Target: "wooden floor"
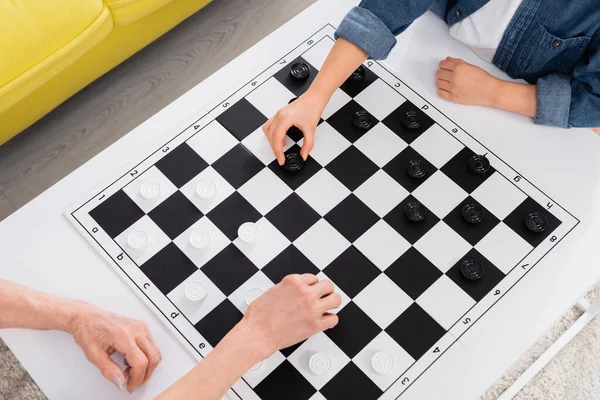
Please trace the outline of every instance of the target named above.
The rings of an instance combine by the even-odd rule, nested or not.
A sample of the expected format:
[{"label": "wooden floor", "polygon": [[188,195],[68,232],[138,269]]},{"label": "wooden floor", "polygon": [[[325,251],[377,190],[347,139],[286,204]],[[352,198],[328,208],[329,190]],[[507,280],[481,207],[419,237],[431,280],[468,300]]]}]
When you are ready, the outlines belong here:
[{"label": "wooden floor", "polygon": [[4,145],[0,147],[0,221],[35,197],[203,80],[314,2],[314,0],[214,0],[209,5],[112,71],[100,78],[31,127]]}]

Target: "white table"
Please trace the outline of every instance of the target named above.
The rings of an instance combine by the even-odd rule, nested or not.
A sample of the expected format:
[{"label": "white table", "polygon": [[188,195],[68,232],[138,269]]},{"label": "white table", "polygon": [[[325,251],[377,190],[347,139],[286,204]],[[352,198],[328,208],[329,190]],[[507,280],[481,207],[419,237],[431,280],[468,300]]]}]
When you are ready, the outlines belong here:
[{"label": "white table", "polygon": [[[488,147],[582,221],[578,227],[471,329],[459,346],[454,346],[439,360],[403,395],[402,399],[468,399],[477,397],[592,285],[600,279],[598,239],[600,235],[600,139],[590,132],[581,130],[566,131],[534,126],[529,119],[490,109],[468,108],[438,100],[434,83],[434,73],[439,61],[448,55],[463,58],[505,78],[504,74],[481,61],[469,50],[449,37],[445,24],[432,14],[426,14],[403,35],[387,62],[405,82]],[[86,300],[109,310],[147,322],[164,356],[152,380],[133,395],[118,392],[87,361],[69,336],[58,332],[2,331],[2,337],[50,399],[116,399],[149,398],[159,393],[194,366],[193,359],[163,325],[68,222],[62,213],[70,204],[107,178],[106,166],[117,165],[143,153],[143,143],[150,149],[168,132],[191,121],[202,105],[210,101],[227,86],[252,76],[264,68],[260,59],[275,59],[286,52],[290,44],[284,39],[293,31],[305,32],[308,37],[328,20],[337,25],[352,4],[342,0],[330,0],[317,3],[167,107],[14,214],[0,224],[1,277],[56,295]]]}]

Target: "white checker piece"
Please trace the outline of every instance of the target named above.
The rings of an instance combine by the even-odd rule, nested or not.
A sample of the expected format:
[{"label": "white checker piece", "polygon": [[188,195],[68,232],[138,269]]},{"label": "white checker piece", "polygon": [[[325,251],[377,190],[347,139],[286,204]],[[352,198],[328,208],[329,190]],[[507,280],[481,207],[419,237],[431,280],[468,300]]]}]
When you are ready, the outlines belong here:
[{"label": "white checker piece", "polygon": [[414,244],[414,247],[440,270],[445,273],[461,259],[472,247],[470,244],[444,222],[440,221],[428,232]]},{"label": "white checker piece", "polygon": [[[233,193],[236,191],[216,170],[209,166],[203,171],[183,186],[180,190],[203,214],[206,214],[214,208]],[[216,187],[216,194],[211,198],[202,198],[197,192],[198,183],[199,184],[206,181],[214,183]]]},{"label": "white checker piece", "polygon": [[376,118],[381,121],[406,101],[406,99],[402,96],[388,84],[381,79],[377,79],[353,99],[361,105],[364,109],[368,111]]},{"label": "white checker piece", "polygon": [[477,189],[472,192],[472,197],[479,202],[493,214],[502,221],[505,218],[528,197],[517,187],[499,173],[496,172],[482,183]]},{"label": "white checker piece", "polygon": [[359,250],[382,271],[386,269],[411,247],[409,242],[398,233],[383,220],[379,221],[354,242],[355,247]]},{"label": "white checker piece", "polygon": [[[321,166],[325,166],[332,161],[351,145],[351,143],[326,122],[322,122],[317,128],[314,140],[314,147],[310,154]],[[302,139],[297,143],[302,147],[304,139]]]},{"label": "white checker piece", "polygon": [[310,206],[322,216],[326,215],[330,211],[349,195],[351,192],[328,171],[325,169],[321,169],[311,178],[297,189],[296,193]]},{"label": "white checker piece", "polygon": [[[383,331],[357,354],[352,360],[380,389],[385,390],[413,364],[414,360],[401,346],[384,331]],[[379,374],[372,368],[372,357],[379,352],[385,352],[392,356],[394,362],[394,366],[390,373],[386,375]]]},{"label": "white checker piece", "polygon": [[379,170],[359,187],[353,193],[382,219],[386,215],[403,200],[409,195],[409,192],[400,185],[383,170]]},{"label": "white checker piece", "polygon": [[262,291],[266,291],[271,288],[274,284],[261,270],[254,274],[254,275],[238,288],[228,297],[231,302],[243,313],[245,313],[248,307],[247,298],[247,294],[252,290],[257,289],[261,289]]},{"label": "white checker piece", "polygon": [[505,274],[509,273],[533,248],[530,244],[523,239],[510,228],[501,221],[497,226],[480,241],[475,247],[479,252],[497,267]]},{"label": "white checker piece", "polygon": [[[268,165],[276,159],[276,158],[264,133],[261,126],[244,139],[240,142],[255,156],[264,164]],[[294,145],[294,141],[286,135],[285,138],[286,143],[284,147],[284,152]]]},{"label": "white checker piece", "polygon": [[[119,245],[131,258],[138,266],[140,266],[170,243],[170,239],[154,222],[151,218],[145,215],[114,239]],[[141,248],[132,248],[128,243],[129,234],[140,231],[146,233],[147,239],[147,244]]]},{"label": "white checker piece", "polygon": [[[201,270],[197,270],[190,276],[171,291],[167,296],[187,318],[194,325],[221,303],[226,297],[218,288]],[[188,299],[185,294],[186,285],[195,281],[202,281],[206,286],[206,296],[201,302],[193,302]]]},{"label": "white checker piece", "polygon": [[283,107],[287,105],[290,100],[297,97],[275,78],[271,77],[245,97],[246,99],[264,115],[268,118],[272,117]]},{"label": "white checker piece", "polygon": [[393,132],[382,123],[378,123],[364,135],[353,144],[379,167],[382,168],[407,147],[407,143],[403,141],[400,137]]},{"label": "white checker piece", "polygon": [[455,138],[447,132],[438,124],[434,124],[430,128],[411,143],[411,147],[413,148],[436,167],[440,168],[462,150],[464,146]]},{"label": "white checker piece", "polygon": [[[289,362],[317,389],[320,389],[344,367],[350,361],[349,357],[327,336],[321,331],[307,340],[294,351],[288,358]],[[331,366],[328,371],[318,376],[309,369],[309,360],[315,353],[325,353],[331,358]]]},{"label": "white checker piece", "polygon": [[[335,314],[336,314],[348,304],[351,300],[348,295],[343,292],[332,280],[332,282],[334,286],[334,292],[339,293],[342,299],[341,305],[337,308],[332,309],[327,312],[329,312]],[[316,275],[319,280],[324,280],[329,279],[326,274],[321,271]]]},{"label": "white checker piece", "polygon": [[[230,241],[207,217],[203,217],[191,226],[173,241],[178,248],[194,263],[196,267],[200,268],[216,255],[229,245]],[[191,244],[190,239],[192,233],[197,231],[205,231],[210,235],[211,241],[207,248],[196,248]]]},{"label": "white checker piece", "polygon": [[445,329],[449,330],[476,302],[450,279],[446,275],[442,275],[439,279],[430,286],[416,301],[419,305]]},{"label": "white checker piece", "polygon": [[[177,189],[173,183],[166,177],[154,166],[152,166],[129,184],[122,190],[146,213],[148,213],[163,201],[172,195]],[[160,194],[155,198],[151,199],[145,198],[142,194],[142,187],[147,182],[154,182],[158,184],[160,188]]]},{"label": "white checker piece", "polygon": [[212,164],[234,147],[238,142],[225,128],[216,121],[213,121],[189,139],[188,138],[187,144],[203,158],[207,163]]},{"label": "white checker piece", "polygon": [[350,96],[340,89],[336,89],[336,90],[330,99],[324,110],[322,114],[322,119],[327,119],[333,115],[333,114],[339,110],[351,100]]},{"label": "white checker piece", "polygon": [[233,242],[237,248],[260,269],[269,263],[275,257],[289,246],[290,241],[280,232],[264,217],[255,223],[259,231],[259,235],[255,243],[246,243],[238,237]]},{"label": "white checker piece", "polygon": [[417,188],[413,193],[414,197],[420,201],[437,216],[442,219],[468,197],[468,193],[459,186],[442,172],[439,169]]},{"label": "white checker piece", "polygon": [[325,37],[312,47],[304,53],[303,53],[302,57],[316,69],[320,70],[335,42],[329,38]]},{"label": "white checker piece", "polygon": [[272,355],[268,358],[264,360],[258,365],[254,368],[249,369],[243,376],[244,380],[252,387],[255,387],[281,364],[285,361],[285,357],[278,351]]},{"label": "white checker piece", "polygon": [[287,185],[268,168],[264,168],[238,189],[238,192],[253,206],[263,215],[265,215],[290,195],[293,191]]},{"label": "white checker piece", "polygon": [[350,242],[344,237],[324,219],[321,219],[294,241],[294,245],[316,266],[322,270],[332,262],[350,246]]},{"label": "white checker piece", "polygon": [[411,305],[413,301],[406,293],[385,274],[380,274],[365,288],[356,296],[353,300],[365,313],[383,329],[385,329]]}]

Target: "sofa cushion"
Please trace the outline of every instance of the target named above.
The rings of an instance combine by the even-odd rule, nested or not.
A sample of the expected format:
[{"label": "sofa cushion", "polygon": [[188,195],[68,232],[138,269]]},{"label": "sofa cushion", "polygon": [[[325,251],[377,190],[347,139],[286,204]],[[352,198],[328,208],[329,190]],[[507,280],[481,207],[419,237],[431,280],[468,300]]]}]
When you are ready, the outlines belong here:
[{"label": "sofa cushion", "polygon": [[57,1],[35,0],[0,1],[0,112],[8,108],[57,74],[108,35],[113,26],[110,12],[101,0],[65,0]]},{"label": "sofa cushion", "polygon": [[172,2],[174,0],[104,0],[104,3],[111,9],[113,20],[115,25],[120,26],[126,25],[132,23],[161,8],[167,4]]}]

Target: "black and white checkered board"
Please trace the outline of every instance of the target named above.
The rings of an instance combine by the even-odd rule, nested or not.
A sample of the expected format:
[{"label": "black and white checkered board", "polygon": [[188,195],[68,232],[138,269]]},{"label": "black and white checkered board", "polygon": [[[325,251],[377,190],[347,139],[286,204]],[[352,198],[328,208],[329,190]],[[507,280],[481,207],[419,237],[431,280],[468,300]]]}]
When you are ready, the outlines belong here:
[{"label": "black and white checkered board", "polygon": [[[68,212],[69,218],[175,332],[195,356],[204,357],[241,318],[246,308],[245,295],[252,289],[268,289],[288,274],[310,272],[333,281],[344,300],[338,312],[339,326],[277,353],[244,375],[228,396],[245,399],[360,399],[397,398],[470,327],[578,223],[576,219],[408,87],[380,63],[368,61],[364,80],[346,82],[333,96],[318,127],[314,150],[301,171],[293,175],[278,166],[260,127],[273,113],[307,89],[333,44],[334,27],[326,26],[249,82],[217,104],[184,131],[173,133],[160,148],[101,190],[82,200]],[[475,200],[485,208],[487,214],[481,225],[467,225],[461,217],[461,205]],[[422,223],[408,223],[402,212],[406,203],[417,198],[430,212]],[[466,258],[476,258],[484,267],[483,278],[475,282],[465,281],[458,266]],[[535,211],[545,214],[550,225],[543,233],[535,234],[525,229],[524,214]],[[332,366],[324,375],[311,374],[307,361],[316,352],[328,353]],[[200,280],[207,284],[207,296],[200,304],[191,302],[183,295],[187,283]],[[493,168],[486,175],[471,174],[466,162],[473,154],[486,154]],[[392,355],[395,365],[388,375],[376,374],[370,362],[377,351]],[[259,240],[251,246],[237,238],[237,227],[250,220],[260,228]],[[425,159],[429,173],[422,181],[407,177],[405,164],[413,158]],[[354,111],[365,109],[378,121],[370,130],[359,130],[351,123]],[[290,78],[290,66],[300,60],[311,66],[311,77],[303,83]],[[208,231],[213,239],[208,249],[202,251],[189,244],[192,231]],[[141,230],[147,233],[150,244],[141,252],[128,245],[128,234]],[[423,121],[420,130],[407,130],[399,120],[409,110],[417,112]],[[209,180],[217,186],[217,196],[207,202],[196,193],[197,184]],[[150,180],[160,185],[160,195],[152,201],[141,196],[141,186]],[[298,151],[303,136],[296,131],[288,136],[286,151]]]}]

